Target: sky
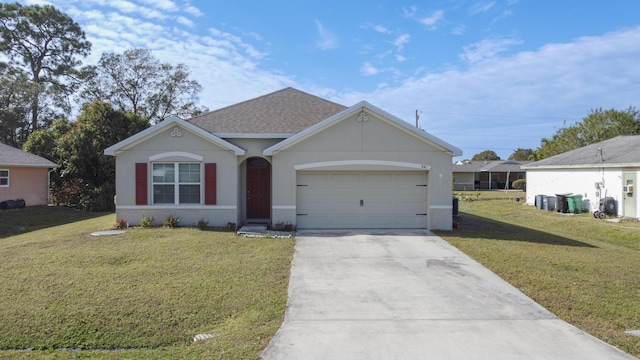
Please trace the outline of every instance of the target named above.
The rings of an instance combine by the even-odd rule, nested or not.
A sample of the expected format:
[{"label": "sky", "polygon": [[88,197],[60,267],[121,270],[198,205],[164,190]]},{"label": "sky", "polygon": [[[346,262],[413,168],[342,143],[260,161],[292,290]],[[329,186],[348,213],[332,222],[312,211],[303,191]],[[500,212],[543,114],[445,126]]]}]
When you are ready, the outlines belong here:
[{"label": "sky", "polygon": [[306,1],[284,0],[245,1],[197,0],[25,0],[22,4],[52,5],[71,17],[81,26],[92,45],[92,54],[83,60],[83,65],[96,64],[103,53],[120,53],[132,48],[148,48],[162,62],[187,64],[193,78],[203,86],[198,103],[213,110],[288,87],[292,87],[347,106],[364,100],[414,125],[418,116],[420,128],[461,149],[464,153],[458,159],[467,159],[485,150],[492,150],[505,160],[518,148],[538,149],[542,138],[550,138],[561,128],[580,121],[594,110],[640,108],[640,0],[480,0]]}]

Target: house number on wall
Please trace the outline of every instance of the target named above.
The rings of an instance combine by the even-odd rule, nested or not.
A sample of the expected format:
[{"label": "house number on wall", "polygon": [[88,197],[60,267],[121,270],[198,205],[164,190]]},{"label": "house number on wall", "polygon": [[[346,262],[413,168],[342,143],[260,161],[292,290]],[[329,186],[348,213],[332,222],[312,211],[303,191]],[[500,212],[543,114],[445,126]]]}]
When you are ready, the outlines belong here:
[{"label": "house number on wall", "polygon": [[178,127],[174,127],[170,134],[173,137],[180,137],[182,134],[179,129]]}]

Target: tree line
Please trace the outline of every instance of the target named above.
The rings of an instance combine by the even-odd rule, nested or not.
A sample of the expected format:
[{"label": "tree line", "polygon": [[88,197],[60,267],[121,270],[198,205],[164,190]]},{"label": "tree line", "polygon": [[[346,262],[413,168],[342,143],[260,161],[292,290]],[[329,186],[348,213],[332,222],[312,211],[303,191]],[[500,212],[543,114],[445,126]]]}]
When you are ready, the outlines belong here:
[{"label": "tree line", "polygon": [[[606,110],[601,108],[593,110],[579,122],[558,129],[552,137],[541,139],[541,144],[536,150],[530,149],[518,148],[510,155],[509,160],[525,161],[527,160],[536,161],[599,142],[623,135],[640,135],[640,112],[633,107],[629,107],[625,110],[608,109]],[[486,150],[472,156],[472,161],[501,160],[499,156],[492,150]]]},{"label": "tree line", "polygon": [[[91,211],[110,211],[114,209],[113,198],[115,191],[115,160],[103,154],[104,149],[172,115],[190,117],[208,110],[198,105],[198,95],[202,88],[198,82],[190,78],[190,72],[186,65],[160,62],[149,49],[135,48],[119,53],[103,53],[96,65],[83,66],[82,60],[90,54],[92,45],[79,25],[68,15],[49,5],[22,5],[18,3],[0,3],[0,51],[5,61],[0,63],[0,141],[44,157],[61,166],[51,177],[52,199],[54,203],[74,206]],[[74,106],[81,111],[75,120],[69,120]]]}]

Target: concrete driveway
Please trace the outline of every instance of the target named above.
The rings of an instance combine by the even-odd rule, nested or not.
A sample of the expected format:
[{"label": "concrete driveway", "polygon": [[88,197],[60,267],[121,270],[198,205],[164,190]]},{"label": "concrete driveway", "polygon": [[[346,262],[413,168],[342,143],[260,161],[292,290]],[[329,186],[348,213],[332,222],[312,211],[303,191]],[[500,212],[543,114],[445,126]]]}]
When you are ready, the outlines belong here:
[{"label": "concrete driveway", "polygon": [[472,359],[595,359],[636,359],[559,319],[513,287],[438,237],[426,231],[316,231],[298,232],[290,282],[288,306],[283,324],[262,355],[264,359]]}]

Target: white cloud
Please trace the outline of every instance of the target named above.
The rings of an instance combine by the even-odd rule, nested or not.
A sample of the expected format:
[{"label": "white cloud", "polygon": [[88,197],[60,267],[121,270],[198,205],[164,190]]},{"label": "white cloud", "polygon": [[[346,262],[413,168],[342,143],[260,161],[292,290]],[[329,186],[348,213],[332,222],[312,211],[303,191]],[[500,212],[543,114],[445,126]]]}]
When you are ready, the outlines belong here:
[{"label": "white cloud", "polygon": [[191,20],[186,18],[182,16],[178,16],[176,19],[177,22],[185,26],[189,27],[193,27],[194,24],[193,23]]},{"label": "white cloud", "polygon": [[402,34],[395,39],[394,38],[393,44],[396,48],[398,52],[402,51],[404,47],[404,45],[408,43],[410,40],[410,35],[408,34]]},{"label": "white cloud", "polygon": [[426,16],[421,16],[417,15],[418,9],[414,5],[408,9],[403,7],[403,12],[405,17],[409,18],[418,22],[426,26],[429,30],[433,30],[437,29],[440,23],[444,21],[444,10],[440,9],[432,12]]},{"label": "white cloud", "polygon": [[454,27],[451,33],[455,35],[464,35],[464,34],[466,30],[466,26],[464,25],[459,25],[455,27]]},{"label": "white cloud", "polygon": [[328,50],[333,49],[338,47],[338,42],[336,36],[332,32],[325,28],[323,24],[319,20],[315,20],[317,31],[320,38],[316,45],[316,46],[322,50]]},{"label": "white cloud", "polygon": [[363,63],[360,69],[360,73],[366,76],[370,76],[378,74],[380,71],[369,62],[364,62],[366,63]]},{"label": "white cloud", "polygon": [[522,41],[515,39],[509,39],[505,38],[503,39],[485,39],[483,40],[464,47],[464,53],[458,56],[461,58],[471,63],[477,63],[492,58],[514,45],[522,44]]},{"label": "white cloud", "polygon": [[419,21],[426,26],[431,29],[435,29],[437,27],[438,23],[444,20],[444,11],[442,10],[438,10],[427,16],[420,19]]},{"label": "white cloud", "polygon": [[374,28],[375,31],[379,33],[385,34],[389,34],[392,32],[385,27],[380,25],[375,25]]},{"label": "white cloud", "polygon": [[178,10],[178,6],[173,1],[169,0],[140,0],[141,2],[151,6],[165,11],[169,11],[173,12]]},{"label": "white cloud", "polygon": [[205,14],[196,7],[190,4],[187,4],[186,6],[185,4],[184,11],[187,13],[197,17],[204,16],[204,15]]},{"label": "white cloud", "polygon": [[475,3],[469,9],[470,14],[474,15],[480,13],[484,13],[488,11],[493,8],[496,3],[495,1],[483,1]]}]

